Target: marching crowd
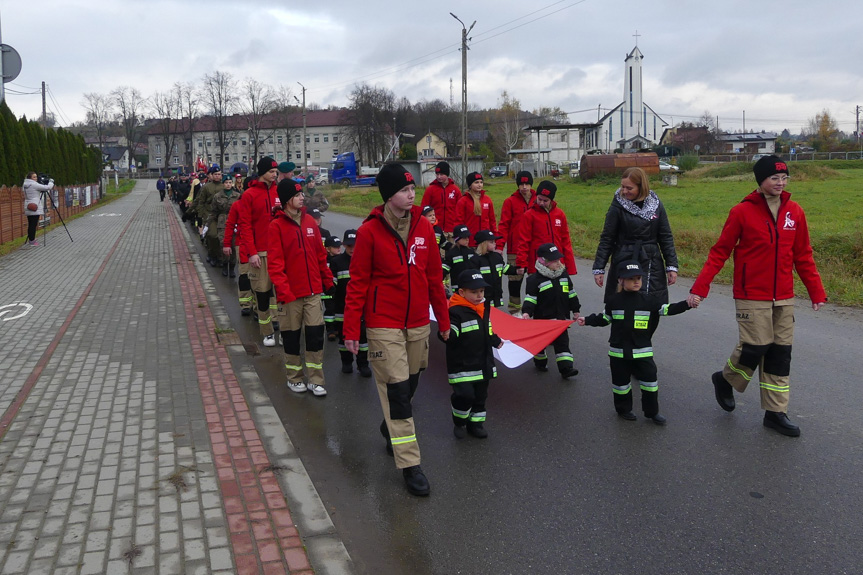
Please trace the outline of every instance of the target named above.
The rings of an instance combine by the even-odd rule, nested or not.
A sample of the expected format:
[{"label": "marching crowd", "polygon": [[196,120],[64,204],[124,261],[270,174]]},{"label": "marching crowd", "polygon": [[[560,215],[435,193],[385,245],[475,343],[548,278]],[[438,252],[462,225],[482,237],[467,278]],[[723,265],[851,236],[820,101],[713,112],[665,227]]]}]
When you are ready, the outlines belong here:
[{"label": "marching crowd", "polygon": [[[757,188],[733,208],[686,301],[668,303],[668,286],[677,282],[678,262],[668,216],[642,168],[626,169],[607,213],[592,269],[595,285],[605,289],[605,310],[584,317],[570,276],[577,273],[566,214],[555,204],[556,184],[542,180],[534,190],[532,173],[518,172],[515,191],[503,203],[499,220],[479,172],[468,173],[464,193],[450,177],[450,165],[440,161],[417,206],[414,176],[399,164],[384,165],[376,179],[383,202],[362,223],[339,239],[320,226],[327,203],[322,193],[293,179],[296,165],[263,157],[253,177],[222,173],[215,164],[204,173],[161,180],[156,188],[175,202],[206,245],[208,263],[236,280],[242,314],[256,316],[264,346],[273,347],[281,340],[289,391],[327,395],[322,361],[325,341],[338,341],[343,373],[353,373],[354,361],[361,376],[375,378],[383,414],[380,431],[410,493],[422,496],[431,491],[422,467],[410,404],[428,361],[431,308],[437,321],[437,337],[445,344],[454,436],[484,438],[489,381],[497,376],[493,351],[504,343],[492,326],[491,308],[505,308],[519,319],[571,319],[581,326],[610,327],[609,356],[614,410],[622,420],[634,421],[632,384],[639,386],[643,416],[661,426],[667,421],[659,412],[657,372],[651,340],[661,317],[684,313],[706,299],[712,281],[729,257],[734,257],[734,293],[739,341],[723,369],[712,374],[715,399],[726,412],[735,409],[734,391],[743,392],[758,370],[764,426],[793,437],[801,432],[787,417],[793,316],[793,269],[801,277],[816,311],[827,301],[814,261],[804,212],[785,190],[789,168],[780,158],[768,155],[754,165]],[[564,380],[577,375],[566,329],[552,343],[556,368]],[[532,358],[537,371],[548,372],[549,356],[544,349]],[[504,302],[503,278],[507,281],[508,300]]]}]

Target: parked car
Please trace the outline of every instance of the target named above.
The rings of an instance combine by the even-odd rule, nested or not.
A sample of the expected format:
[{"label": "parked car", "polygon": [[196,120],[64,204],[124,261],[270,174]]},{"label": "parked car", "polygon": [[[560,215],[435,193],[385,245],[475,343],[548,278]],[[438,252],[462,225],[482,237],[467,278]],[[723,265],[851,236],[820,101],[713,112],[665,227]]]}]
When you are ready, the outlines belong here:
[{"label": "parked car", "polygon": [[761,159],[762,158],[767,156],[767,154],[756,154],[752,156],[752,161],[755,162]]},{"label": "parked car", "polygon": [[570,164],[569,171],[569,173],[570,177],[574,178],[579,176],[580,165],[580,161],[575,161]]},{"label": "parked car", "polygon": [[659,161],[659,167],[661,171],[670,171],[675,172],[679,171],[679,167],[677,166],[664,161]]},{"label": "parked car", "polygon": [[506,177],[508,173],[508,169],[507,166],[496,165],[490,168],[488,174],[490,178],[501,177]]}]

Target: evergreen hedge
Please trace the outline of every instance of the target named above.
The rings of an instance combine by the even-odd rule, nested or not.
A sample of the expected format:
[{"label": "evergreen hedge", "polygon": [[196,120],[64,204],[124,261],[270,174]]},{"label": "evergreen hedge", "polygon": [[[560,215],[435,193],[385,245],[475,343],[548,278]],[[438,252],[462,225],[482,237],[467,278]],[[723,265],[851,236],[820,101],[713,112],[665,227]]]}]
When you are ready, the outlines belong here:
[{"label": "evergreen hedge", "polygon": [[0,106],[0,186],[20,186],[29,172],[34,171],[51,175],[57,184],[62,186],[91,183],[98,181],[101,169],[101,154],[98,149],[87,147],[82,137],[61,129],[44,130],[38,122],[27,120],[25,116],[18,120],[4,101]]}]

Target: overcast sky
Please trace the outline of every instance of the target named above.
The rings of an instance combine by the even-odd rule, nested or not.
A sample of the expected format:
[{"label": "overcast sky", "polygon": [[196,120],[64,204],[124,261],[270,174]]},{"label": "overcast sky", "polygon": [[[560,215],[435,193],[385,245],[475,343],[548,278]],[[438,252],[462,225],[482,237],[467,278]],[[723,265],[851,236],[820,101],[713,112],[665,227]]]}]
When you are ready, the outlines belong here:
[{"label": "overcast sky", "polygon": [[636,43],[644,55],[644,101],[668,122],[697,121],[706,111],[718,119],[723,130],[748,129],[799,132],[814,115],[827,108],[845,133],[856,130],[855,106],[863,105],[863,4],[858,0],[761,0],[677,1],[540,0],[534,4],[511,0],[491,0],[411,2],[374,0],[325,0],[317,2],[239,0],[0,0],[2,42],[16,48],[24,63],[20,76],[7,86],[6,100],[15,114],[36,118],[41,114],[41,95],[13,92],[35,92],[44,80],[49,86],[48,108],[63,125],[83,119],[82,93],[107,92],[123,84],[138,88],[145,97],[180,80],[191,81],[217,69],[239,78],[251,77],[274,86],[282,84],[299,92],[298,81],[307,87],[307,102],[343,106],[358,81],[381,86],[413,101],[451,98],[460,105],[461,71],[461,26],[449,13],[453,12],[469,26],[475,19],[468,65],[469,103],[494,108],[503,89],[519,100],[523,109],[560,106],[574,123],[596,121],[598,106],[609,110],[623,100],[623,59]]}]

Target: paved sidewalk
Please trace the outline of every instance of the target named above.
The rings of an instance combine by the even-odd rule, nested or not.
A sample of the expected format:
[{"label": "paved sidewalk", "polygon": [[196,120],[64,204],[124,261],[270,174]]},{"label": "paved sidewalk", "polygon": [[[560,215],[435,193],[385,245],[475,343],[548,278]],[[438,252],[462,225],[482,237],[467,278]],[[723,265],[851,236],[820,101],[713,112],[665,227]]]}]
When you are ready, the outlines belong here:
[{"label": "paved sidewalk", "polygon": [[188,228],[179,222],[173,204],[159,201],[152,182],[141,181],[129,196],[67,223],[73,243],[62,229],[49,231],[46,246],[22,248],[0,260],[0,514],[0,573],[250,573],[350,573],[350,560],[242,349],[224,330],[231,326],[196,257],[190,256]]}]

